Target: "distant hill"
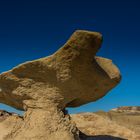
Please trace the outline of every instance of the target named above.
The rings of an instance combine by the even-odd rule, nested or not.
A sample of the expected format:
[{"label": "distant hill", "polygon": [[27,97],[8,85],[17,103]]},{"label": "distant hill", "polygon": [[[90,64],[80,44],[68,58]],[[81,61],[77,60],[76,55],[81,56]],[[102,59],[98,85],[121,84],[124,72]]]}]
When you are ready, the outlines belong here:
[{"label": "distant hill", "polygon": [[124,106],[116,108],[115,108],[110,111],[124,112],[133,112],[140,113],[140,106]]}]

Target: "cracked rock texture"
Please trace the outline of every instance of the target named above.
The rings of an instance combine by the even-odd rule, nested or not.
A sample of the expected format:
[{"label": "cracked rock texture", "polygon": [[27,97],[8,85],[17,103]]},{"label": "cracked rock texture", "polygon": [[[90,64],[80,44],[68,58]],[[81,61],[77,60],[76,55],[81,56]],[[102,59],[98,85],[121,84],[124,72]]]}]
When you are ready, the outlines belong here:
[{"label": "cracked rock texture", "polygon": [[67,42],[57,51],[53,55],[43,58],[38,59],[33,61],[26,62],[15,67],[11,70],[0,74],[0,102],[25,111],[23,119],[18,119],[18,123],[11,129],[10,128],[13,124],[9,127],[9,132],[4,136],[3,140],[64,140],[79,140],[79,132],[74,122],[71,120],[69,115],[65,113],[65,107],[77,107],[84,104],[95,101],[101,98],[106,95],[108,91],[115,87],[119,82],[121,78],[120,73],[117,67],[109,59],[95,56],[101,45],[102,41],[102,37],[101,33],[78,30],[73,33],[73,34]]}]

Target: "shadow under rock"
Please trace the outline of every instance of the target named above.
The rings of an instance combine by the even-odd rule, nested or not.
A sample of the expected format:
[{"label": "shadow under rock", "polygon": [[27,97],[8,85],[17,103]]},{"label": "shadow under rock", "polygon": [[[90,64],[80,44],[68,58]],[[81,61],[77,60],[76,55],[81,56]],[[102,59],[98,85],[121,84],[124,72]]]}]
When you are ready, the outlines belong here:
[{"label": "shadow under rock", "polygon": [[121,138],[108,135],[100,135],[90,136],[85,134],[81,132],[80,133],[80,139],[83,140],[128,140],[126,139]]}]

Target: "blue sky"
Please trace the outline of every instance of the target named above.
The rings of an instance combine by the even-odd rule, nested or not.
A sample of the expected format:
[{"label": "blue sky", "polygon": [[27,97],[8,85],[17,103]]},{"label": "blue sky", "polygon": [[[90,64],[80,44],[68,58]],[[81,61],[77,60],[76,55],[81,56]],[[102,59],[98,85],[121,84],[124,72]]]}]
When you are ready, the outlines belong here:
[{"label": "blue sky", "polygon": [[[139,74],[140,70],[140,8],[140,1],[136,0],[105,0],[88,0],[84,1],[80,0],[73,0],[69,1],[59,0],[45,0],[47,1],[37,0],[32,1],[30,0],[11,0],[1,0],[0,3],[0,72],[6,71],[10,69],[18,64],[26,61],[31,60],[50,55],[63,45],[72,33],[77,29],[81,29],[101,32],[103,34],[104,40],[101,50],[98,53],[98,55],[112,59],[119,67],[121,71],[123,77],[121,82],[116,88],[111,91],[103,98],[93,103],[88,104],[80,107],[79,108],[69,109],[70,113],[90,111],[104,110],[108,110],[117,106],[134,105],[140,106],[140,92],[139,88],[140,84],[140,78]],[[1,104],[0,109],[5,109],[9,111],[16,111],[11,108]]]}]

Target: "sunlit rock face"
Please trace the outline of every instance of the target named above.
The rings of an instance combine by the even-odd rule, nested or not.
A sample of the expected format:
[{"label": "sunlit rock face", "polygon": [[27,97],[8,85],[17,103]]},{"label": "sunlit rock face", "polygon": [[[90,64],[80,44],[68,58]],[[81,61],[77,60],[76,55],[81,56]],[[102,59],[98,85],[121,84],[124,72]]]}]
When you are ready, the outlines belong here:
[{"label": "sunlit rock face", "polygon": [[76,127],[68,115],[64,113],[64,107],[76,107],[99,99],[106,95],[108,91],[115,87],[119,82],[121,78],[120,73],[117,67],[109,59],[95,56],[101,45],[102,41],[102,37],[101,33],[78,30],[73,33],[73,34],[63,47],[50,56],[32,61],[26,62],[17,66],[11,70],[0,75],[0,102],[11,106],[21,110],[25,110],[26,111],[22,120],[21,123],[17,124],[12,132],[5,136],[5,139],[10,140],[39,140],[61,140],[65,139],[70,140],[79,140],[79,132]]}]

